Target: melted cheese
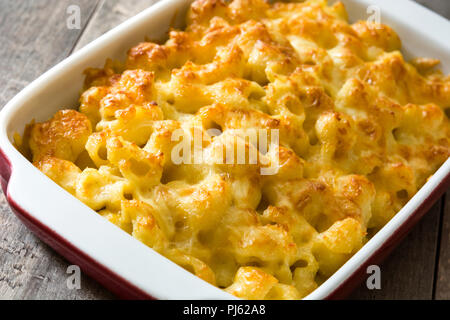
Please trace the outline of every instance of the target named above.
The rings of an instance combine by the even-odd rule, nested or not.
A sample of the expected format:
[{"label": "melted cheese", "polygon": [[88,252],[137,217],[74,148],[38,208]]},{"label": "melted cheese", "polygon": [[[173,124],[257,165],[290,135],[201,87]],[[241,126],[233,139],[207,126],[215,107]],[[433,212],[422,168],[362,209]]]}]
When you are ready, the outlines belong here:
[{"label": "melted cheese", "polygon": [[[86,89],[81,96],[79,111],[63,110],[45,123],[29,124],[21,148],[31,151],[32,161],[45,174],[101,215],[152,248],[203,279],[239,297],[251,299],[298,299],[305,296],[331,275],[403,206],[449,156],[450,125],[445,112],[450,106],[450,79],[433,70],[437,60],[421,58],[407,63],[400,52],[400,39],[389,26],[361,21],[349,25],[344,7],[340,2],[328,7],[325,0],[311,0],[300,3],[267,3],[260,0],[196,0],[189,9],[186,31],[173,30],[165,44],[145,42],[131,48],[123,65],[108,62],[103,69],[86,70]],[[262,129],[278,129],[280,145],[265,152],[256,149],[259,158],[278,165],[276,175],[261,175],[259,170],[263,165],[260,160],[253,164],[229,164],[217,161],[217,149],[241,144],[248,150],[256,148],[251,142],[236,139],[240,129],[253,132]],[[171,154],[176,145],[171,136],[179,129],[193,139],[196,131],[208,137],[207,129],[221,129],[221,134],[204,142],[205,155],[201,161],[180,164],[173,161]]]}]

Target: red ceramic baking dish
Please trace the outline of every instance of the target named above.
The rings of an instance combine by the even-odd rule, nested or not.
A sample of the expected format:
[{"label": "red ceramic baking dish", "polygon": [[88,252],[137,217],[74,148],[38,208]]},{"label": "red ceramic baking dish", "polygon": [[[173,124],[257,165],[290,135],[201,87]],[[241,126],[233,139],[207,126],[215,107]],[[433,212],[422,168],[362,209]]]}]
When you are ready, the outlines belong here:
[{"label": "red ceramic baking dish", "polygon": [[[12,143],[14,133],[23,131],[25,125],[33,119],[40,121],[50,118],[61,106],[75,107],[83,81],[82,69],[102,66],[106,58],[124,59],[126,50],[147,37],[154,39],[163,37],[176,15],[176,21],[180,21],[191,1],[187,0],[165,0],[151,7],[112,30],[63,61],[33,82],[8,103],[0,113],[0,168],[2,188],[11,207],[21,220],[39,237],[71,262],[80,266],[83,271],[122,298],[195,299],[230,299],[234,297],[196,277],[138,241],[98,215],[44,175],[16,150]],[[450,160],[447,160],[400,212],[332,276],[305,299],[333,299],[345,297],[366,275],[367,266],[378,263],[388,255],[391,251],[450,185]],[[408,0],[387,1],[379,0],[344,0],[352,21],[366,18],[369,5],[376,5],[380,9],[382,21],[394,28],[401,37],[405,56],[426,56],[440,59],[444,73],[450,72],[450,43],[447,38],[450,33],[450,22],[426,9]]]}]

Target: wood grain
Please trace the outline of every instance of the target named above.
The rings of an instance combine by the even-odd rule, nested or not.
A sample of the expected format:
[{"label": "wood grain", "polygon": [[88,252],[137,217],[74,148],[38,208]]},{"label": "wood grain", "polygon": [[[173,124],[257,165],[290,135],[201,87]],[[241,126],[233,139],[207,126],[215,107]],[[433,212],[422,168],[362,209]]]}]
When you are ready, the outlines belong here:
[{"label": "wood grain", "polygon": [[[0,4],[0,44],[0,105],[2,106],[32,80],[63,59],[71,53],[85,25],[91,16],[98,2],[90,0],[30,0],[26,1],[2,0]],[[29,230],[14,216],[1,193],[0,204],[0,298],[5,299],[62,299],[99,298],[112,296],[104,290],[99,288],[95,282],[85,277],[82,278],[83,290],[68,290],[66,284],[68,263],[29,232]],[[68,30],[66,23],[67,15],[66,10],[69,5],[78,5],[81,10],[82,30]]]},{"label": "wood grain", "polygon": [[[32,80],[75,50],[77,50],[115,26],[159,0],[27,0],[23,1],[3,0],[0,3],[0,57],[0,106],[4,105],[8,100]],[[437,203],[381,267],[382,273],[382,291],[369,291],[364,284],[350,297],[354,299],[430,299],[434,297],[438,299],[450,299],[450,196],[447,196],[445,204]],[[81,290],[69,290],[66,285],[68,263],[29,232],[12,213],[1,193],[0,198],[0,299],[109,299],[114,297],[94,281],[83,276]],[[73,4],[79,5],[82,13],[82,28],[78,30],[68,30],[66,26],[66,7]],[[417,0],[448,18],[450,14],[450,0]],[[441,215],[444,222],[440,228]]]},{"label": "wood grain", "polygon": [[[450,195],[447,191],[446,206],[442,205],[443,199],[439,200],[399,246],[394,251],[381,266],[382,280],[382,290],[368,290],[364,282],[351,296],[352,299],[450,299]],[[415,0],[420,4],[447,18],[450,18],[450,0]],[[446,213],[444,221],[444,226],[440,233],[441,213],[444,208]],[[438,276],[434,273],[439,270]],[[440,246],[440,253],[437,252]]]},{"label": "wood grain", "polygon": [[448,300],[450,299],[450,193],[448,192],[443,202],[443,217],[442,217],[440,246],[437,258],[437,269],[436,284],[434,298],[439,300],[443,299]]}]

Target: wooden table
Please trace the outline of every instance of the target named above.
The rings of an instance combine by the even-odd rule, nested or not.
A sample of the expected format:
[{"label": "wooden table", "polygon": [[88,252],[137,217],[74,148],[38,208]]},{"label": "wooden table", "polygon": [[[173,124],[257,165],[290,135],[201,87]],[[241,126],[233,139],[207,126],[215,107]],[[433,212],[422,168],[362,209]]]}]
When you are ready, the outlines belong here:
[{"label": "wooden table", "polygon": [[[0,0],[0,106],[2,106],[31,81],[75,51],[126,19],[156,2],[155,0]],[[363,285],[350,297],[354,299],[450,299],[450,191],[429,212],[391,256],[381,267],[382,283],[382,290],[370,291]],[[68,289],[66,285],[68,262],[33,235],[13,214],[1,193],[0,198],[0,299],[111,299],[115,296],[86,276],[82,276],[81,289]],[[450,0],[421,0],[420,2],[449,18],[450,14]],[[68,29],[66,22],[70,15],[67,10],[70,5],[77,5],[81,10],[81,22],[80,29]]]}]

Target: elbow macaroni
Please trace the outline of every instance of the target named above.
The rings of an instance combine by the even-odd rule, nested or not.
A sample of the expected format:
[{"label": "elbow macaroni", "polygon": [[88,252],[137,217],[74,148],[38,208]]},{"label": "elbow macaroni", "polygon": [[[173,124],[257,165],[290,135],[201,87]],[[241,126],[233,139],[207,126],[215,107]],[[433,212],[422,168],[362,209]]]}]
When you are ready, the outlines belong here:
[{"label": "elbow macaroni", "polygon": [[[185,31],[172,30],[165,44],[143,42],[129,50],[126,62],[121,64],[108,61],[103,69],[86,70],[86,89],[81,96],[79,110],[61,110],[49,121],[28,125],[19,147],[30,155],[35,166],[57,183],[101,215],[147,245],[196,275],[238,297],[250,299],[301,299],[331,275],[401,208],[449,156],[450,127],[446,112],[450,107],[450,79],[433,69],[437,60],[421,58],[407,63],[400,52],[400,39],[389,26],[361,21],[349,25],[344,7],[340,1],[329,7],[324,0],[310,0],[299,3],[267,3],[261,0],[197,0],[190,7]],[[261,175],[257,169],[262,165],[216,163],[214,149],[239,143],[233,138],[234,130],[278,129],[279,147],[266,153],[256,150],[259,156],[278,163],[276,175]],[[202,143],[206,156],[198,163],[175,163],[170,156],[177,143],[171,137],[177,129],[192,137],[198,129],[204,134],[214,127],[222,133]],[[251,142],[239,141],[248,149],[254,147]]]}]

